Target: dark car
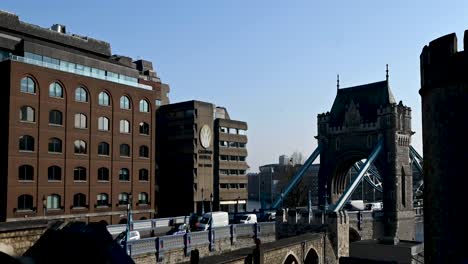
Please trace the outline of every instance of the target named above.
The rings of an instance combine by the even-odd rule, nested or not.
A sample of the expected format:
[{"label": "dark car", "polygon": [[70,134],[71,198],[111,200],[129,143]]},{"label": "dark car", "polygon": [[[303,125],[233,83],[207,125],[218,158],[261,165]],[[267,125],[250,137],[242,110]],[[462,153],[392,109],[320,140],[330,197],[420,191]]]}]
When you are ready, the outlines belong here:
[{"label": "dark car", "polygon": [[185,233],[189,232],[189,226],[187,224],[183,223],[178,223],[180,224],[175,224],[171,230],[166,233],[168,235],[172,235],[187,234]]}]

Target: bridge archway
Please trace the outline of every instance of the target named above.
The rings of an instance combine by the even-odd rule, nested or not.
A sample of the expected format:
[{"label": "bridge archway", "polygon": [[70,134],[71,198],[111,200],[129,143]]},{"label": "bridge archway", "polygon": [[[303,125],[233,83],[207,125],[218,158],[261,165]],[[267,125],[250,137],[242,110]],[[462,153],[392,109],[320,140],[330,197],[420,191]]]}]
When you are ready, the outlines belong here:
[{"label": "bridge archway", "polygon": [[358,231],[357,231],[353,228],[350,227],[349,230],[349,243],[351,243],[362,240],[361,236]]},{"label": "bridge archway", "polygon": [[319,257],[315,249],[314,248],[310,248],[307,254],[305,259],[304,264],[319,264]]},{"label": "bridge archway", "polygon": [[288,255],[283,262],[283,264],[299,264],[298,258],[292,253],[289,253]]},{"label": "bridge archway", "polygon": [[[332,168],[332,172],[329,180],[330,184],[329,192],[329,196],[331,199],[331,203],[335,203],[343,193],[348,185],[350,184],[350,179],[349,174],[352,167],[356,162],[361,161],[368,158],[372,150],[373,149],[367,148],[369,149],[353,150],[349,150],[338,153],[336,158],[334,167]],[[377,158],[373,164],[375,169],[382,175],[382,163],[381,158]]]}]

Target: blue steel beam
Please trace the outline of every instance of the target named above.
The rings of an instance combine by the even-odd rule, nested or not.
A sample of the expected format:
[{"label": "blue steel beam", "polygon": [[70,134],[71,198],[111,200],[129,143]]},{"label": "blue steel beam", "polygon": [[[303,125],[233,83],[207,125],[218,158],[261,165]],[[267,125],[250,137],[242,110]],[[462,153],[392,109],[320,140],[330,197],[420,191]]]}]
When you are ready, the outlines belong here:
[{"label": "blue steel beam", "polygon": [[354,191],[358,185],[361,181],[365,174],[380,152],[382,150],[383,146],[383,139],[380,139],[378,143],[372,152],[369,157],[361,168],[358,174],[351,184],[347,187],[345,191],[341,196],[336,204],[332,206],[331,210],[332,212],[336,212],[340,211],[351,196]]},{"label": "blue steel beam", "polygon": [[[383,192],[382,186],[376,185],[375,182],[370,179],[371,174],[372,176],[378,178],[381,182],[381,178],[379,174],[374,171],[371,171],[370,167],[368,170],[370,173],[365,175],[364,178],[367,183],[376,190],[380,192]],[[354,164],[353,166],[355,170],[359,172],[360,168],[359,166],[362,165],[362,162],[359,162],[360,165]]]},{"label": "blue steel beam", "polygon": [[422,156],[411,146],[410,147],[410,151],[421,161],[423,160]]},{"label": "blue steel beam", "polygon": [[272,209],[276,209],[280,205],[282,201],[289,193],[295,186],[303,176],[308,169],[319,155],[322,148],[320,144],[319,144],[312,154],[310,156],[299,170],[293,177],[293,178],[289,183],[282,194],[278,196],[272,206]]}]

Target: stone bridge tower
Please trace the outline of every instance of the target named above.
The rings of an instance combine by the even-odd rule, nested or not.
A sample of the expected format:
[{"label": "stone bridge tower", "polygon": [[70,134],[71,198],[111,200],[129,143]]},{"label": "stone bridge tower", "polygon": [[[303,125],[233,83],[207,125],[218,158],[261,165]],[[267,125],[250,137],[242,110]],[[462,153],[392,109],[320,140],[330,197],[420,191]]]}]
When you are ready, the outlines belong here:
[{"label": "stone bridge tower", "polygon": [[403,105],[401,101],[397,104],[390,89],[387,75],[387,80],[344,89],[337,89],[337,94],[330,112],[318,114],[318,134],[317,138],[322,147],[320,155],[319,188],[319,205],[325,205],[325,197],[328,197],[328,203],[336,203],[350,182],[346,174],[353,164],[362,159],[367,159],[372,151],[380,140],[384,141],[383,148],[374,163],[383,180],[383,189],[384,215],[385,221],[384,240],[394,244],[400,239],[411,240],[415,239],[413,203],[412,172],[409,156],[409,149],[412,134],[411,127],[411,109]]},{"label": "stone bridge tower", "polygon": [[468,159],[468,52],[468,31],[464,32],[464,51],[457,51],[457,38],[454,33],[444,36],[433,41],[424,47],[420,57],[421,83],[420,93],[422,100],[422,106],[424,174],[424,236],[425,258],[426,263],[465,263],[468,258],[468,252],[466,248],[466,239],[468,235],[468,225],[464,213],[468,208],[466,193],[468,182],[468,174],[466,170],[466,163]]}]

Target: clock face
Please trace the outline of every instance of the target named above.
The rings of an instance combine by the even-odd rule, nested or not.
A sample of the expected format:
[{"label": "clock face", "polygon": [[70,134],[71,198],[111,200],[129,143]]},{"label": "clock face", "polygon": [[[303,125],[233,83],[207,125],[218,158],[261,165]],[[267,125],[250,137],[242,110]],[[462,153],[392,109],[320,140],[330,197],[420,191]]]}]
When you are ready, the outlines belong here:
[{"label": "clock face", "polygon": [[210,147],[211,139],[212,135],[211,130],[207,125],[203,125],[203,126],[200,131],[200,141],[203,148],[205,148],[205,149]]}]

